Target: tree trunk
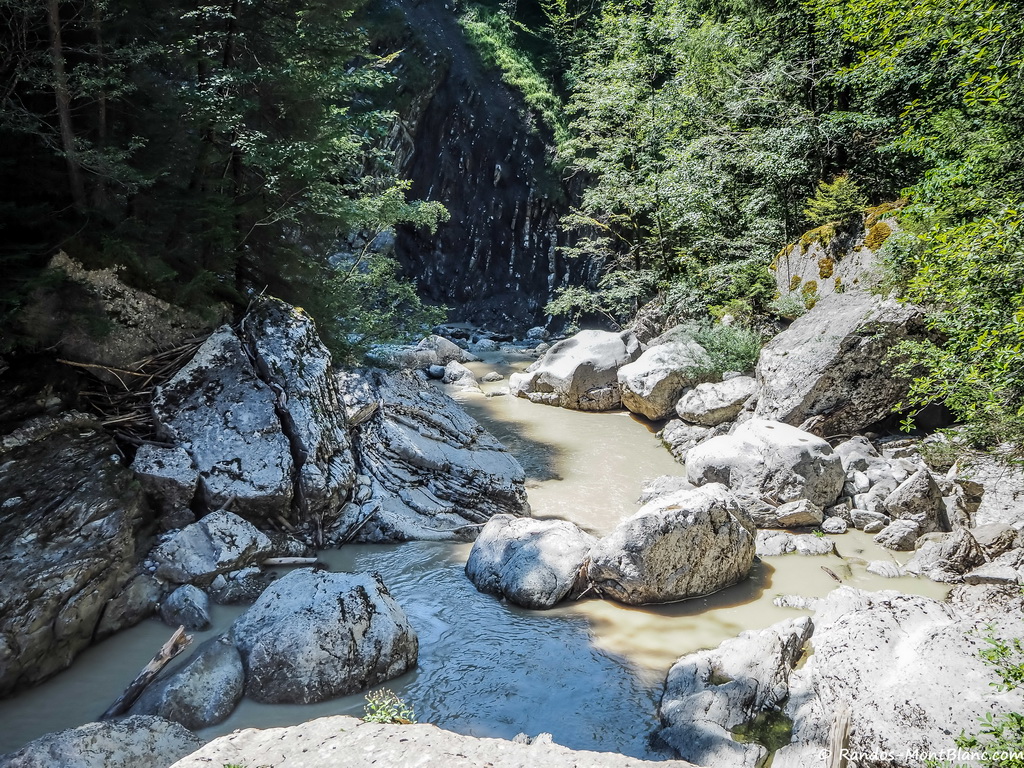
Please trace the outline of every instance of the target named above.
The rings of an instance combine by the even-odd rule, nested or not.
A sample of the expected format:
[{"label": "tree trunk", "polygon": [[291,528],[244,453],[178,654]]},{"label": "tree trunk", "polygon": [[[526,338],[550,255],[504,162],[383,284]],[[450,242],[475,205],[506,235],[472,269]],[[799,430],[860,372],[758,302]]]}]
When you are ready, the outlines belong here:
[{"label": "tree trunk", "polygon": [[62,146],[66,162],[74,208],[81,213],[86,209],[86,196],[81,167],[78,163],[71,117],[70,94],[65,66],[59,10],[59,0],[48,0],[48,19],[50,35],[50,45],[56,102]]}]

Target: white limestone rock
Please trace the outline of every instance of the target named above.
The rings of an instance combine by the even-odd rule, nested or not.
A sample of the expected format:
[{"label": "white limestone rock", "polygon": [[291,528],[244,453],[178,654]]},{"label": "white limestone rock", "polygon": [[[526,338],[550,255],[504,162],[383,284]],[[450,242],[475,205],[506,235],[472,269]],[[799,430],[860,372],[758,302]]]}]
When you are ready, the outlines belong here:
[{"label": "white limestone rock", "polygon": [[149,557],[157,564],[156,576],[178,584],[190,583],[199,586],[208,586],[217,575],[227,573],[258,562],[269,555],[273,548],[271,540],[247,521],[228,511],[218,510],[181,530],[156,548]]},{"label": "white limestone rock", "polygon": [[675,411],[679,418],[685,421],[710,427],[734,420],[739,414],[746,402],[758,392],[758,384],[754,377],[736,376],[722,381],[699,384],[683,394],[676,403]]},{"label": "white limestone rock", "polygon": [[621,367],[618,372],[618,384],[621,390],[622,404],[631,411],[652,420],[660,420],[668,418],[674,414],[676,403],[687,388],[704,381],[710,376],[711,362],[707,353],[696,341],[680,341],[651,346],[634,361]]}]

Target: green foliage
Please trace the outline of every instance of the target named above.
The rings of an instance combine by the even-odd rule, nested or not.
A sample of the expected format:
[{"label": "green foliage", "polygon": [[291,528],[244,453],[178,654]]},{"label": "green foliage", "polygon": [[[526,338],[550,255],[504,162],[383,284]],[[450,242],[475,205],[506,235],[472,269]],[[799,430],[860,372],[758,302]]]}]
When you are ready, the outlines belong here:
[{"label": "green foliage", "polygon": [[803,295],[791,292],[779,296],[772,301],[770,307],[772,312],[783,319],[792,320],[804,314],[808,309]]},{"label": "green foliage", "polygon": [[649,270],[609,272],[601,279],[597,288],[593,290],[583,286],[568,286],[557,289],[554,299],[544,309],[549,315],[567,316],[574,325],[584,316],[601,316],[620,328],[631,319],[642,305],[652,298],[658,286],[657,274]]},{"label": "green foliage", "polygon": [[818,226],[828,223],[842,223],[860,215],[867,208],[868,200],[855,182],[846,173],[838,176],[831,182],[820,181],[813,196],[808,199],[803,214],[810,223]]},{"label": "green foliage", "polygon": [[389,724],[411,724],[416,722],[413,708],[405,702],[392,691],[387,688],[367,693],[364,718],[366,722]]},{"label": "green foliage", "polygon": [[750,328],[736,324],[730,325],[715,324],[699,326],[694,335],[694,339],[707,351],[712,363],[710,371],[719,376],[723,373],[733,371],[744,373],[753,371],[764,340],[758,332]]}]

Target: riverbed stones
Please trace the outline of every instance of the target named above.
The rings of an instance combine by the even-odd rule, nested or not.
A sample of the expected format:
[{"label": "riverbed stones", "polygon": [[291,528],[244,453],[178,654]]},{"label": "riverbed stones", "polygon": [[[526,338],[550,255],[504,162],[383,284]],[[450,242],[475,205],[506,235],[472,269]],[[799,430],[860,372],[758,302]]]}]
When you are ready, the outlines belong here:
[{"label": "riverbed stones", "polygon": [[885,362],[888,352],[902,340],[919,336],[923,331],[923,313],[919,308],[859,291],[825,296],[762,349],[757,365],[757,379],[762,387],[755,413],[760,418],[777,420],[796,426],[812,421],[815,432],[825,435],[855,433],[889,416],[894,406],[905,397],[909,382],[907,378],[893,375],[891,367]]},{"label": "riverbed stones", "polygon": [[846,533],[848,529],[848,525],[847,521],[840,517],[836,516],[831,516],[824,519],[821,524],[821,528],[824,533],[833,535]]},{"label": "riverbed stones", "polygon": [[210,626],[209,599],[208,595],[196,586],[189,584],[184,584],[173,591],[162,603],[160,609],[161,619],[170,626],[174,627],[183,626],[188,630],[205,630]]},{"label": "riverbed stones", "polygon": [[893,520],[906,520],[917,524],[922,534],[938,531],[949,531],[951,527],[945,515],[946,510],[941,491],[927,468],[922,467],[902,483],[886,497],[883,503],[886,511]]},{"label": "riverbed stones", "polygon": [[[0,696],[42,681],[70,665],[75,656],[94,641],[108,607],[135,581],[142,556],[149,544],[147,535],[153,528],[153,516],[132,473],[122,465],[115,445],[92,418],[71,412],[60,417],[39,417],[0,440],[0,610]],[[121,602],[115,624],[120,627],[134,624],[154,611],[153,593],[142,590],[142,603]]]},{"label": "riverbed stones", "polygon": [[486,765],[495,768],[636,768],[695,768],[690,763],[674,760],[653,762],[607,752],[576,751],[554,743],[542,735],[528,742],[468,736],[441,729],[431,724],[392,725],[372,723],[346,716],[332,716],[285,728],[243,730],[215,739],[194,753],[174,764],[171,768],[207,768],[229,764],[271,765],[277,768],[303,768],[332,765],[342,760],[346,768],[414,768],[427,765],[448,768],[479,768]]},{"label": "riverbed stones", "polygon": [[734,494],[721,484],[711,484],[694,490],[682,491],[653,500],[623,522],[592,548],[587,565],[587,580],[598,594],[629,604],[667,602],[710,593],[747,578],[755,553],[753,525]]},{"label": "riverbed stones", "polygon": [[162,447],[146,443],[139,447],[131,467],[146,493],[147,499],[160,514],[162,527],[166,530],[180,528],[196,520],[190,507],[198,488],[199,474],[187,452],[181,447]]},{"label": "riverbed stones", "polygon": [[413,347],[408,347],[396,349],[390,352],[388,356],[391,362],[400,367],[414,369],[425,369],[431,366],[444,366],[453,361],[463,363],[478,360],[477,357],[449,339],[437,334],[432,334],[424,338]]},{"label": "riverbed stones", "polygon": [[339,374],[346,409],[360,415],[353,425],[354,445],[365,483],[356,488],[358,504],[348,505],[333,536],[340,540],[350,535],[362,541],[445,540],[472,540],[478,531],[474,526],[485,522],[495,514],[528,515],[524,470],[507,450],[449,397],[428,384],[422,373],[406,371],[390,372],[377,369],[362,369]]},{"label": "riverbed stones", "polygon": [[766,499],[781,504],[805,499],[820,508],[833,504],[841,491],[845,477],[840,460],[826,441],[789,425],[774,421],[752,419],[737,426],[731,434],[712,438],[691,449],[686,456],[687,479],[698,486],[710,483],[723,483],[740,495]]},{"label": "riverbed stones", "polygon": [[789,695],[789,679],[813,630],[812,619],[801,617],[784,621],[760,631],[748,631],[722,643],[717,649],[702,651],[682,657],[669,670],[659,708],[662,726],[657,735],[682,758],[703,766],[735,766],[739,768],[754,768],[762,764],[769,751],[754,740],[742,741],[733,738],[734,731],[748,728],[757,720],[778,716]]},{"label": "riverbed stones", "polygon": [[874,536],[874,542],[883,547],[897,551],[912,551],[917,540],[921,533],[920,525],[912,520],[894,520]]},{"label": "riverbed stones", "polygon": [[240,652],[246,669],[246,696],[263,703],[311,703],[362,690],[402,674],[417,663],[418,639],[406,616],[376,574],[350,574],[298,569],[277,580],[232,626],[230,636]]},{"label": "riverbed stones", "polygon": [[474,543],[466,564],[466,575],[480,591],[503,596],[511,602],[531,609],[546,609],[554,606],[579,586],[581,565],[597,540],[570,522],[557,520],[538,520],[530,518],[517,518],[507,515],[496,515],[489,520]]},{"label": "riverbed stones", "polygon": [[45,735],[31,742],[19,750],[0,757],[0,768],[130,768],[163,768],[193,752],[203,744],[202,740],[180,725],[157,717],[147,716],[132,716],[121,720],[89,723],[79,727]]},{"label": "riverbed stones", "polygon": [[823,522],[823,512],[821,508],[806,499],[802,499],[773,507],[769,505],[749,504],[747,509],[755,525],[759,528],[796,528],[816,526]]},{"label": "riverbed stones", "polygon": [[663,443],[677,461],[681,463],[685,462],[688,452],[702,442],[711,438],[728,432],[727,427],[722,426],[715,428],[711,428],[690,424],[679,419],[671,419],[658,434]]},{"label": "riverbed stones", "polygon": [[775,753],[773,767],[790,768],[821,764],[821,756],[828,747],[833,724],[844,710],[849,716],[846,746],[852,751],[867,753],[890,753],[893,757],[877,764],[899,768],[917,768],[922,762],[915,756],[955,749],[955,737],[962,732],[978,732],[980,719],[989,713],[1022,711],[1024,691],[998,692],[991,684],[996,677],[978,653],[987,646],[977,628],[993,621],[995,635],[1006,640],[1024,634],[1024,613],[1018,588],[997,592],[990,587],[970,588],[987,590],[977,599],[953,595],[948,603],[891,591],[865,592],[842,586],[817,603],[814,616],[813,655],[789,677],[789,698],[784,712],[793,722],[792,743]]},{"label": "riverbed stones", "polygon": [[480,390],[478,382],[472,371],[457,361],[450,361],[445,367],[441,380],[446,384],[451,385],[460,390]]},{"label": "riverbed stones", "polygon": [[962,583],[964,574],[985,563],[984,554],[972,535],[966,529],[959,529],[951,533],[935,533],[924,537],[917,542],[917,549],[913,557],[905,564],[905,570],[916,575],[926,576],[934,581],[949,583]]},{"label": "riverbed stones", "polygon": [[618,382],[624,407],[651,420],[663,420],[673,415],[681,394],[688,388],[707,380],[712,366],[707,352],[696,341],[689,340],[660,344],[648,348],[636,360],[618,369]]},{"label": "riverbed stones", "polygon": [[555,344],[534,364],[522,373],[513,374],[510,378],[510,390],[515,395],[539,403],[586,411],[603,411],[618,408],[622,402],[617,373],[621,367],[636,360],[641,354],[640,344],[630,331],[616,333],[592,330],[585,330]]},{"label": "riverbed stones", "polygon": [[130,710],[130,714],[154,715],[178,723],[191,730],[201,729],[221,722],[229,716],[243,696],[245,684],[245,673],[239,652],[227,638],[222,636],[203,643],[183,665],[160,677],[148,686]]},{"label": "riverbed stones", "polygon": [[805,556],[820,556],[832,554],[836,551],[831,539],[810,534],[793,534],[785,531],[773,530],[758,530],[756,536],[756,553],[758,557],[768,557],[779,556],[795,552]]},{"label": "riverbed stones", "polygon": [[758,392],[758,382],[752,377],[739,375],[717,382],[710,382],[697,385],[682,395],[676,404],[675,411],[679,418],[685,421],[710,427],[735,420],[746,402]]},{"label": "riverbed stones", "polygon": [[269,555],[273,548],[271,540],[248,521],[228,511],[219,510],[182,529],[155,549],[150,557],[156,564],[156,576],[178,584],[190,583],[203,587],[209,585],[217,575],[227,573],[258,562]]}]

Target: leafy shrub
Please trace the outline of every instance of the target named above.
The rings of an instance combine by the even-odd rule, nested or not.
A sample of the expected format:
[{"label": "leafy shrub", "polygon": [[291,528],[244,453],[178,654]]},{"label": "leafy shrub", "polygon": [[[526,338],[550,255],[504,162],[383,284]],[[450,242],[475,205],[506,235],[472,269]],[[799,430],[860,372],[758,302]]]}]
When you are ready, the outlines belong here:
[{"label": "leafy shrub", "polygon": [[858,186],[846,173],[837,177],[830,183],[823,180],[819,182],[815,194],[808,200],[803,212],[807,219],[813,224],[821,225],[830,222],[842,222],[862,213],[867,208],[867,200]]},{"label": "leafy shrub", "polygon": [[363,721],[387,724],[411,724],[416,723],[414,709],[389,689],[381,689],[367,694]]},{"label": "leafy shrub", "polygon": [[807,310],[804,300],[796,294],[792,293],[788,293],[778,297],[771,303],[770,308],[775,314],[784,319],[791,320],[803,315]]},{"label": "leafy shrub", "polygon": [[761,335],[755,330],[739,325],[730,325],[716,324],[699,326],[694,334],[694,340],[706,350],[711,359],[712,371],[718,375],[728,371],[750,372],[754,369],[763,343]]}]

